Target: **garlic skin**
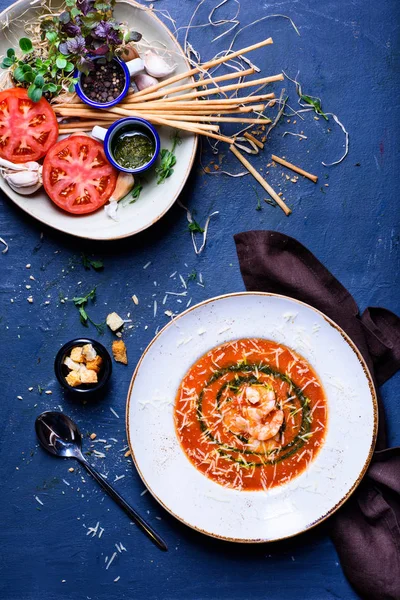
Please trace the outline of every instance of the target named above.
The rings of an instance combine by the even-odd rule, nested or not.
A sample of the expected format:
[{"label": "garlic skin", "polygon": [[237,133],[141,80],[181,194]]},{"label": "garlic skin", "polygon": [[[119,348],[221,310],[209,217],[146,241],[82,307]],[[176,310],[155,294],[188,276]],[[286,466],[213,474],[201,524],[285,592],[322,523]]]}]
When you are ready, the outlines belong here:
[{"label": "garlic skin", "polygon": [[151,76],[146,73],[141,73],[143,74],[138,74],[134,79],[134,83],[135,83],[139,91],[140,91],[147,88],[152,87],[158,83],[158,80],[154,77]]},{"label": "garlic skin", "polygon": [[171,66],[167,63],[165,59],[156,53],[149,49],[145,54],[144,58],[144,62],[145,68],[147,73],[153,77],[157,78],[161,78],[170,76],[176,70],[176,65]]},{"label": "garlic skin", "polygon": [[137,50],[133,44],[129,43],[122,47],[121,51],[119,54],[119,58],[124,62],[128,62],[136,58],[140,58],[140,56]]},{"label": "garlic skin", "polygon": [[42,165],[33,161],[29,161],[25,163],[15,164],[9,161],[0,158],[0,172],[4,179],[14,191],[22,195],[29,195],[39,190],[42,185]]}]

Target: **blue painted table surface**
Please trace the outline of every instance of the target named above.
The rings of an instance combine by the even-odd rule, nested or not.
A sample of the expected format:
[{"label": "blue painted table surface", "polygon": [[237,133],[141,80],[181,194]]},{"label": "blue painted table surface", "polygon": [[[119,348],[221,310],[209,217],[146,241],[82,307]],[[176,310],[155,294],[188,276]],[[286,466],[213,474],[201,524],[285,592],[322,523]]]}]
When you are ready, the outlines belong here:
[{"label": "blue painted table surface", "polygon": [[[164,310],[182,311],[190,297],[193,304],[213,296],[243,289],[232,234],[249,229],[275,229],[292,235],[308,246],[353,294],[362,310],[369,305],[381,305],[400,313],[399,284],[398,180],[399,150],[398,134],[400,81],[394,72],[399,59],[398,21],[400,10],[397,0],[324,0],[259,1],[241,0],[241,27],[267,14],[283,13],[293,18],[300,32],[300,38],[284,18],[272,18],[242,32],[235,47],[243,47],[271,35],[275,44],[250,56],[268,75],[282,69],[292,77],[298,73],[304,93],[320,96],[324,110],[336,113],[350,133],[350,152],[344,163],[327,169],[320,163],[336,160],[343,151],[344,136],[333,121],[315,120],[313,112],[283,120],[271,135],[270,144],[253,163],[265,169],[272,151],[320,175],[318,186],[303,179],[294,184],[281,176],[281,169],[270,169],[270,182],[283,192],[294,213],[288,218],[264,202],[260,187],[261,209],[257,211],[256,183],[249,177],[232,179],[223,174],[205,175],[198,159],[180,199],[194,211],[201,224],[212,209],[220,212],[211,222],[206,250],[198,257],[194,254],[184,211],[176,204],[159,223],[136,237],[112,243],[87,242],[62,235],[30,219],[3,196],[0,205],[0,235],[9,243],[9,252],[0,255],[1,327],[1,530],[0,597],[5,600],[205,599],[357,599],[344,576],[326,524],[296,538],[279,544],[249,546],[233,545],[202,536],[173,519],[147,493],[129,458],[124,458],[126,439],[124,416],[127,391],[133,368],[155,331],[167,322]],[[61,303],[59,297],[85,294],[97,284],[97,300],[87,311],[97,323],[114,309],[134,326],[124,334],[129,356],[129,367],[115,363],[110,392],[101,402],[82,404],[69,401],[55,379],[52,362],[59,347],[74,336],[98,336],[94,327],[83,328],[72,302]],[[156,549],[79,466],[49,457],[37,446],[33,426],[35,417],[43,410],[61,408],[77,421],[85,435],[95,432],[101,441],[96,444],[85,438],[85,448],[105,449],[106,458],[91,458],[118,490],[133,503],[163,535],[171,548],[167,554]],[[382,388],[391,445],[400,443],[400,377],[396,376]],[[211,38],[224,30],[197,29],[191,39],[205,60],[227,45],[225,40],[209,45]],[[196,1],[160,0],[154,8],[167,9],[181,27],[187,24]],[[187,298],[171,297],[162,305],[165,292],[184,290],[175,270],[186,279],[193,272],[202,273],[204,286],[189,280]],[[103,258],[103,272],[84,271],[79,253]],[[243,169],[222,147],[223,167],[236,172]],[[196,24],[204,23],[215,1],[202,5]],[[293,84],[285,82],[292,108],[297,102]],[[231,2],[223,6],[215,19],[232,13],[235,5]],[[87,531],[98,522],[105,532],[92,538]],[[127,550],[118,553],[108,569],[106,565],[120,541]],[[283,135],[285,131],[304,132],[308,140]],[[110,347],[113,336],[109,330],[100,339]],[[208,151],[202,159],[208,165],[213,157]],[[133,293],[139,297],[139,306],[132,305]],[[162,309],[153,315],[154,299]]]}]

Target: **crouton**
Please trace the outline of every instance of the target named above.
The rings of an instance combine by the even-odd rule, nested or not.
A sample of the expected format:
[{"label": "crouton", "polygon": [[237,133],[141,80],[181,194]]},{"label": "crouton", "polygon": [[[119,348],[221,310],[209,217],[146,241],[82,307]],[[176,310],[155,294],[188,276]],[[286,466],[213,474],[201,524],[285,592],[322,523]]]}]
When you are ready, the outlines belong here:
[{"label": "crouton", "polygon": [[94,384],[98,382],[97,374],[94,370],[90,370],[85,367],[80,369],[79,376],[80,374],[81,383],[86,384]]},{"label": "crouton", "polygon": [[113,312],[108,315],[106,319],[106,323],[110,329],[114,332],[115,332],[121,328],[124,324],[124,322],[120,316],[115,312]]},{"label": "crouton", "polygon": [[76,371],[71,371],[65,378],[67,383],[72,387],[76,387],[80,385],[81,383],[80,374]]},{"label": "crouton", "polygon": [[72,360],[78,363],[81,363],[85,362],[85,358],[82,352],[82,347],[78,346],[80,347],[76,347],[72,348],[70,355],[71,360]]},{"label": "crouton", "polygon": [[82,348],[82,353],[86,360],[86,362],[91,361],[92,361],[96,358],[97,354],[97,353],[92,344],[85,344]]},{"label": "crouton", "polygon": [[126,365],[128,364],[128,361],[126,347],[124,341],[121,339],[117,340],[115,340],[112,344],[112,351],[115,361],[120,362]]},{"label": "crouton", "polygon": [[74,371],[78,371],[79,369],[79,363],[72,360],[71,358],[67,356],[64,361],[64,363],[68,368],[69,370]]},{"label": "crouton", "polygon": [[94,360],[89,361],[86,363],[86,367],[87,369],[95,371],[97,373],[99,373],[102,363],[102,359],[101,356],[97,355]]}]

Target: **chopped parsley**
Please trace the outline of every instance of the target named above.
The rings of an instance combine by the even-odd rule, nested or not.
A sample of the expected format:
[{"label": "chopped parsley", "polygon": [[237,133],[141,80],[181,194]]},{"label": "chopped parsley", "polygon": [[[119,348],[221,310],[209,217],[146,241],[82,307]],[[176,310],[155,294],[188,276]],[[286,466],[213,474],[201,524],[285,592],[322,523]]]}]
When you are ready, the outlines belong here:
[{"label": "chopped parsley", "polygon": [[90,270],[90,268],[92,268],[96,271],[103,270],[104,266],[103,262],[101,260],[91,259],[88,257],[83,253],[81,253],[81,257],[82,263],[85,269],[86,270]]}]

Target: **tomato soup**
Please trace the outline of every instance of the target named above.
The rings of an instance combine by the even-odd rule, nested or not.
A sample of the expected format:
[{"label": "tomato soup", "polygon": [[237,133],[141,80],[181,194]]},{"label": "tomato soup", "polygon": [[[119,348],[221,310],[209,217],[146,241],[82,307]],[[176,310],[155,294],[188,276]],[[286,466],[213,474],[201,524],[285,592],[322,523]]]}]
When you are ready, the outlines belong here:
[{"label": "tomato soup", "polygon": [[181,383],[175,401],[174,416],[177,435],[185,454],[193,465],[205,475],[221,485],[239,490],[265,490],[284,483],[303,472],[315,457],[323,443],[327,422],[327,405],[325,393],[316,373],[305,359],[284,345],[262,339],[240,339],[216,347],[200,358],[189,370]]}]

